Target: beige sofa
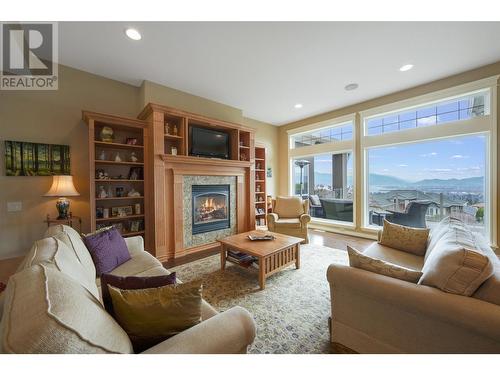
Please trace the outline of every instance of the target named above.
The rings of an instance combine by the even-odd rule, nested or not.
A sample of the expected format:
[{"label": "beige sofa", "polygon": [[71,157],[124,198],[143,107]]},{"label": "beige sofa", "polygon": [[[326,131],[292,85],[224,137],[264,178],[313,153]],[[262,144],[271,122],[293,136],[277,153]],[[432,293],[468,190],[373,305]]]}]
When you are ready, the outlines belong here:
[{"label": "beige sofa", "polygon": [[297,237],[304,239],[304,243],[309,243],[308,230],[308,224],[311,220],[309,213],[309,200],[303,200],[299,197],[278,197],[272,200],[272,207],[273,213],[267,214],[267,221],[269,231]]},{"label": "beige sofa", "polygon": [[[133,353],[132,346],[126,333],[103,308],[100,293],[100,281],[96,277],[96,271],[89,253],[77,232],[69,227],[60,225],[49,228],[45,238],[35,243],[16,273],[10,279],[4,295],[4,306],[0,324],[0,353]],[[234,307],[220,314],[204,301],[202,308],[202,322],[195,326],[145,351],[152,354],[181,353],[245,353],[255,337],[255,324],[248,311],[240,307]],[[126,276],[151,276],[169,273],[158,260],[144,250],[142,237],[132,237],[125,240],[132,258],[114,270],[112,274]]]},{"label": "beige sofa", "polygon": [[[408,282],[360,269],[335,264],[329,266],[327,273],[331,294],[331,340],[333,348],[341,352],[347,348],[359,353],[500,353],[500,268],[498,258],[484,241],[481,250],[494,263],[495,273],[475,291],[471,297],[444,292],[437,288]],[[429,254],[457,245],[468,246],[466,238],[477,238],[461,222],[451,219],[445,219],[431,231],[425,256],[419,256],[374,243],[363,253],[371,257],[380,259],[412,269],[425,271],[424,265],[429,261]]]}]

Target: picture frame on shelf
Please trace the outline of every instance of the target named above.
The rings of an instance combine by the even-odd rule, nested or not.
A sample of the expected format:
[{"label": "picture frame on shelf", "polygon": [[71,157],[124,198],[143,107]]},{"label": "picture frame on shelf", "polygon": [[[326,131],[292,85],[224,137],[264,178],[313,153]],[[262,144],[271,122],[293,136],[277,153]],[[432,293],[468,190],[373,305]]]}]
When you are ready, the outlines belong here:
[{"label": "picture frame on shelf", "polygon": [[130,206],[122,206],[112,207],[111,209],[111,213],[112,217],[124,217],[133,215],[133,207],[129,205]]},{"label": "picture frame on shelf", "polygon": [[139,232],[141,229],[141,221],[139,220],[132,220],[134,221],[130,221],[129,231],[132,232]]}]

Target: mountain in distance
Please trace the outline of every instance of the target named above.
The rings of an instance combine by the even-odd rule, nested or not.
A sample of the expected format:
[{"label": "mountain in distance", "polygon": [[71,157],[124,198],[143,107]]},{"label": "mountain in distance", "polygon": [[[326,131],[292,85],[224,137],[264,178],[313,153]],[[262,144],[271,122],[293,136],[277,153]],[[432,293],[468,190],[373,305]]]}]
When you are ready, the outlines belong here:
[{"label": "mountain in distance", "polygon": [[[410,182],[393,176],[370,173],[369,176],[369,184],[372,186],[387,187],[403,189],[430,188],[454,188],[458,187],[463,188],[471,188],[482,189],[484,185],[484,177],[473,177],[461,179],[451,178],[453,179],[425,179],[415,182]],[[315,172],[315,185],[323,185],[327,186],[332,184],[332,175],[328,173]],[[352,184],[352,177],[348,175],[348,185]]]}]

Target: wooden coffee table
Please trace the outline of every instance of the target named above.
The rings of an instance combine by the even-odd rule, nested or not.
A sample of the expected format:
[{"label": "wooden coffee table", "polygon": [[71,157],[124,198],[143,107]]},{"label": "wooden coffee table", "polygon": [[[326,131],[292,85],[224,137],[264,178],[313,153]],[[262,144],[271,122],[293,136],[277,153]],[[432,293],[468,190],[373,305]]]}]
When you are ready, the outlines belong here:
[{"label": "wooden coffee table", "polygon": [[[221,270],[224,271],[227,259],[227,250],[237,251],[257,257],[259,266],[259,282],[261,290],[265,289],[265,282],[266,278],[275,273],[292,264],[295,264],[297,270],[300,268],[300,244],[304,239],[277,233],[257,230],[230,236],[219,240],[221,244]],[[266,234],[271,234],[276,237],[274,240],[264,241],[251,241],[248,237],[249,234],[261,235]]]}]

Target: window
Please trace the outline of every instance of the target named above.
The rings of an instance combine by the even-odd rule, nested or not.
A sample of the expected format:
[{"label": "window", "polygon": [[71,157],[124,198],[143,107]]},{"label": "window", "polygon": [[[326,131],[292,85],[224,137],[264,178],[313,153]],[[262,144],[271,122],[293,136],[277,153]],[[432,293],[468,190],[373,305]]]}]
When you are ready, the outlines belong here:
[{"label": "window", "polygon": [[299,134],[291,137],[291,148],[299,148],[303,147],[348,140],[352,140],[353,134],[353,125],[351,121],[349,123],[341,125],[336,125],[336,126]]},{"label": "window", "polygon": [[295,158],[292,159],[292,189],[294,194],[301,196],[305,199],[309,199],[311,216],[317,218],[336,221],[348,222],[353,223],[353,159],[351,151],[344,153],[331,153]]},{"label": "window", "polygon": [[457,98],[444,100],[409,110],[401,111],[367,119],[365,134],[369,136],[378,135],[415,128],[436,125],[456,121],[467,120],[476,117],[484,116],[489,114],[489,90],[463,96]]},{"label": "window", "polygon": [[428,227],[432,227],[444,217],[449,216],[462,220],[474,230],[486,234],[488,218],[485,210],[488,206],[485,181],[487,174],[487,135],[471,135],[459,137],[368,149],[367,154],[368,201],[367,220],[370,225],[382,225],[384,218],[403,225],[418,226],[422,223]]}]

